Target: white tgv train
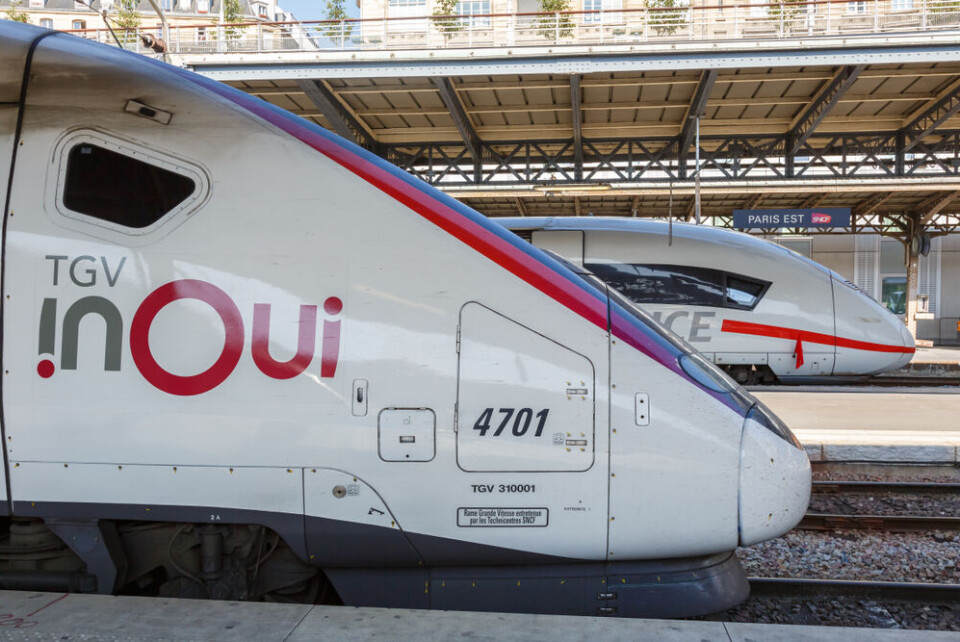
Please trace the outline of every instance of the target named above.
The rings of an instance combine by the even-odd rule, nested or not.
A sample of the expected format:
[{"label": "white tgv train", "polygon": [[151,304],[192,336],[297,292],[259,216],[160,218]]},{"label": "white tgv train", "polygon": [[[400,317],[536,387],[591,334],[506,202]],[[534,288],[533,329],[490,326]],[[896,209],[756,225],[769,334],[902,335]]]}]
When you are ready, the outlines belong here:
[{"label": "white tgv train", "polygon": [[810,463],[789,430],[753,398],[594,278],[580,275],[482,216],[351,143],[251,96],[162,63],[63,34],[1,21],[0,31],[0,195],[4,208],[2,440],[0,586],[238,598],[316,599],[330,585],[346,604],[501,611],[670,616],[717,610],[744,598],[748,588],[732,549],[783,534],[801,518],[809,497]]},{"label": "white tgv train", "polygon": [[743,383],[802,382],[854,380],[905,366],[915,353],[914,339],[901,320],[836,272],[774,243],[731,230],[679,223],[670,224],[664,221],[602,217],[512,218],[494,219],[539,247],[553,251],[586,268],[653,315],[656,319]]}]

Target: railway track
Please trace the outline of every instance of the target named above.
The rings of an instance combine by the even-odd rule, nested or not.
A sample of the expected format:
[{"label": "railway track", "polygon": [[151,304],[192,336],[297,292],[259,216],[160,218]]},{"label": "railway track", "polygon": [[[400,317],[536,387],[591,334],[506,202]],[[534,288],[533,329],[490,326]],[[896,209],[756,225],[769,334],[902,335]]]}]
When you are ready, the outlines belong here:
[{"label": "railway track", "polygon": [[960,386],[960,377],[914,376],[880,376],[876,377],[872,377],[861,383],[847,384],[856,386],[899,387],[956,387]]},{"label": "railway track", "polygon": [[862,494],[866,493],[912,495],[948,495],[953,494],[960,495],[960,483],[922,482],[855,481],[854,481],[813,481],[812,486],[812,492],[820,494]]},{"label": "railway track", "polygon": [[[898,515],[836,514],[817,512],[808,512],[797,528],[805,530],[877,530],[889,532],[912,532],[936,530],[944,530],[953,531],[960,530],[960,517],[937,515],[918,516]],[[819,481],[814,481],[812,487],[813,493],[823,495],[859,495],[868,494],[877,496],[890,495],[912,496],[931,495],[943,496],[960,495],[960,483],[912,482]]]},{"label": "railway track", "polygon": [[893,533],[940,531],[960,531],[960,517],[929,516],[848,515],[834,514],[807,513],[796,528],[803,530],[874,530]]},{"label": "railway track", "polygon": [[794,578],[761,578],[753,577],[749,579],[752,595],[760,597],[846,597],[876,599],[887,601],[899,601],[960,605],[960,585],[952,584],[877,581],[833,580]]},{"label": "railway track", "polygon": [[785,384],[781,383],[765,384],[746,384],[746,389],[751,392],[868,392],[870,388],[888,388],[895,389],[899,388],[908,390],[928,388],[932,391],[956,391],[960,386],[960,377],[954,376],[879,376],[860,381],[828,382],[819,383],[813,382],[808,382],[800,384]]}]

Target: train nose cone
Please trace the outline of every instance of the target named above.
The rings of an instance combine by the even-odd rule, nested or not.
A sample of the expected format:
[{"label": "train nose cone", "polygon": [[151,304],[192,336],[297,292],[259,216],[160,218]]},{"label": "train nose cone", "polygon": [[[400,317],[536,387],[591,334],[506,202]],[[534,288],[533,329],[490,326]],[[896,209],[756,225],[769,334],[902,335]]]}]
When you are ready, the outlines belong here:
[{"label": "train nose cone", "polygon": [[739,515],[740,545],[751,545],[785,534],[800,522],[808,506],[811,490],[811,467],[805,451],[783,422],[759,403],[748,414],[743,427],[740,458],[740,498]]},{"label": "train nose cone", "polygon": [[916,343],[914,338],[905,324],[901,323],[899,329],[903,346],[906,351],[897,356],[895,368],[900,368],[905,367],[911,361],[915,354],[916,347]]}]

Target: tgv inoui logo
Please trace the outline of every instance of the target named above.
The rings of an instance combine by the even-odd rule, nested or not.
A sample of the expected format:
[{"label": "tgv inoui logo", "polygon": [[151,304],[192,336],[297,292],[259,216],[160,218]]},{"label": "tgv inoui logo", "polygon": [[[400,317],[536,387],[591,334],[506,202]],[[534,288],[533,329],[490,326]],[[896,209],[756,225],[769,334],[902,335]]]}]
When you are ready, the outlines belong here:
[{"label": "tgv inoui logo", "polygon": [[[160,390],[170,394],[187,396],[205,393],[217,387],[231,375],[240,361],[245,343],[245,328],[239,308],[226,292],[211,283],[194,279],[181,279],[162,285],[149,294],[139,306],[130,325],[129,344],[135,366],[146,380]],[[224,345],[220,355],[211,366],[199,374],[186,376],[170,373],[158,363],[149,345],[150,329],[159,312],[171,303],[182,299],[196,299],[209,305],[219,316],[224,328]],[[266,376],[280,380],[292,378],[304,372],[311,364],[316,350],[318,305],[300,305],[297,353],[288,361],[276,361],[269,352],[271,304],[258,303],[253,306],[251,355],[256,367]],[[109,299],[99,296],[85,296],[72,303],[62,319],[60,366],[62,370],[77,370],[80,322],[90,313],[99,316],[105,324],[104,370],[120,371],[124,322],[120,311]],[[320,373],[322,378],[333,378],[336,372],[339,355],[341,321],[337,318],[343,307],[341,299],[332,295],[323,302],[323,310],[328,317],[323,320]],[[45,298],[41,307],[38,350],[41,357],[55,354],[57,327],[57,298]],[[83,287],[96,283],[95,269],[88,268],[78,277],[76,267],[81,260],[95,261],[94,257],[82,256],[72,261],[69,274],[74,284]],[[43,358],[36,368],[40,377],[51,378],[57,370],[52,358]],[[111,275],[106,258],[100,257],[110,285],[115,285],[124,263],[122,259]],[[58,262],[69,257],[49,256],[54,262],[54,285],[58,284]]]}]

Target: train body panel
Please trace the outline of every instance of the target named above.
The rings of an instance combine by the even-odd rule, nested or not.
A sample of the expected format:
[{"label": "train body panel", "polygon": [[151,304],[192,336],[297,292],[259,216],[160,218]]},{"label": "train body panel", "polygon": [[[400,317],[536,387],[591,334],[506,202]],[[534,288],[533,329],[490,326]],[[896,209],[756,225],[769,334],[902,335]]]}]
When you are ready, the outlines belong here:
[{"label": "train body panel", "polygon": [[[716,400],[696,395],[678,394],[670,379],[648,378],[633,363],[627,347],[615,343],[611,347],[611,381],[614,386],[611,444],[610,516],[611,520],[609,551],[611,560],[632,559],[643,549],[643,556],[665,558],[697,551],[718,552],[735,548],[738,542],[737,498],[740,427],[722,420],[690,421],[691,417],[722,418],[725,413]],[[710,526],[703,529],[689,529],[692,516]],[[618,382],[643,381],[641,390]],[[658,488],[656,493],[640,492],[645,488]]]},{"label": "train body panel", "polygon": [[[873,374],[907,366],[914,353],[896,350],[898,346],[914,346],[914,341],[904,323],[891,323],[891,313],[879,303],[875,301],[838,273],[833,273],[837,329],[838,336],[834,376]],[[858,332],[869,345],[864,346],[857,342]],[[839,339],[847,337],[854,339],[846,341]]]},{"label": "train body panel", "polygon": [[[575,219],[565,218],[510,218],[499,221],[509,229],[526,233],[535,245],[560,252],[565,251],[650,312],[660,322],[718,364],[734,372],[739,368],[767,368],[781,381],[827,380],[832,377],[862,377],[904,366],[912,356],[915,346],[901,321],[835,273],[780,246],[733,231],[677,223],[671,228],[666,222],[599,218]],[[577,249],[574,234],[582,235],[582,249]]]},{"label": "train body panel", "polygon": [[[326,570],[346,596],[389,578],[421,589],[441,571],[468,575],[484,565],[510,586],[539,573],[528,565],[568,564],[602,585],[615,561],[623,573],[687,573],[670,600],[702,594],[708,574],[715,594],[689,602],[692,614],[740,600],[745,585],[728,560],[709,557],[736,547],[741,516],[737,502],[742,428],[755,401],[710,366],[687,358],[688,350],[601,283],[570,269],[470,210],[345,141],[244,94],[147,59],[60,34],[0,23],[0,44],[11,31],[37,43],[32,57],[6,221],[3,297],[3,437],[9,480],[5,505],[17,518],[40,519],[59,535],[77,527],[100,545],[95,552],[73,548],[102,592],[158,583],[160,594],[230,596],[310,589],[316,567]],[[511,611],[535,599],[531,592],[512,605],[495,583],[482,588],[483,603]],[[427,606],[471,608],[470,589],[428,600]],[[623,598],[623,614],[654,614],[643,597]],[[0,140],[14,140],[13,124],[0,120]],[[552,590],[578,602],[579,597],[551,578]],[[649,409],[649,422],[638,421],[640,395]],[[700,513],[693,526],[676,504]],[[24,587],[37,577],[16,575]]]},{"label": "train body panel", "polygon": [[[83,103],[74,95],[71,109],[56,109],[64,98],[41,79],[51,77],[47,59],[61,59],[56,40],[38,52],[33,64],[38,79],[31,88],[40,97],[52,94],[49,104],[31,105],[25,118],[19,166],[50,165],[61,169],[75,144],[114,145],[154,157],[200,174],[223,157],[234,158],[230,172],[206,180],[216,185],[196,202],[209,204],[133,239],[125,249],[126,233],[64,216],[57,190],[48,188],[42,211],[34,206],[36,176],[16,173],[6,258],[9,272],[7,319],[53,326],[54,354],[37,355],[36,342],[10,341],[5,358],[20,363],[51,361],[56,370],[46,379],[33,369],[12,370],[4,392],[11,456],[19,464],[11,481],[16,497],[33,502],[35,477],[20,474],[36,463],[93,463],[101,460],[126,466],[337,468],[360,477],[386,494],[387,504],[425,492],[423,474],[454,477],[463,481],[428,489],[434,501],[402,506],[400,524],[412,531],[500,545],[544,554],[603,559],[606,519],[604,501],[591,506],[589,516],[561,511],[570,479],[533,479],[519,472],[498,477],[496,486],[536,486],[535,499],[524,494],[494,494],[493,507],[511,508],[543,503],[556,528],[506,530],[458,526],[458,509],[491,504],[489,496],[472,491],[485,480],[456,468],[453,407],[457,399],[457,334],[460,310],[467,296],[495,308],[516,299],[534,303],[529,309],[511,305],[514,322],[535,330],[521,332],[580,338],[576,348],[600,373],[599,419],[605,425],[607,332],[579,317],[561,313],[563,306],[537,293],[479,253],[464,254],[461,243],[410,211],[401,213],[382,191],[364,189],[364,181],[295,141],[275,151],[288,163],[270,162],[242,150],[276,148],[275,133],[255,121],[252,134],[215,146],[250,117],[229,110],[215,122],[203,123],[208,138],[197,142],[195,127],[166,126],[115,109],[113,91],[93,91],[110,61],[60,65],[52,86],[67,78],[91,89]],[[429,408],[435,415],[436,456],[429,461],[381,463],[377,425],[382,409]],[[184,120],[209,99],[194,88],[170,87],[163,76],[152,78],[141,71],[112,83],[132,83],[145,104],[160,105]],[[264,338],[262,356],[277,362],[291,360],[298,353],[305,311],[316,330],[309,347],[312,368],[288,379],[265,375],[254,359],[252,343]],[[606,482],[605,462],[574,466],[583,497],[602,496]],[[273,209],[245,208],[242,195],[251,175],[273,187]],[[508,385],[496,406],[543,411],[532,391]],[[391,267],[410,261],[410,246],[396,239],[417,237],[431,249],[419,262],[416,279]],[[239,358],[222,382],[202,394],[188,394],[222,377],[209,369],[236,342]],[[527,434],[525,459],[567,450],[546,435]],[[198,283],[198,291],[159,309],[166,283]],[[323,376],[319,357],[334,343],[325,329],[336,325],[339,335],[334,376]],[[95,312],[82,316],[91,297],[107,300],[119,313],[119,322],[107,324]],[[100,471],[72,466],[76,486],[92,489],[100,483]],[[550,434],[581,427],[576,419],[555,411],[546,428]],[[366,381],[366,416],[353,416],[354,381]],[[144,380],[138,358],[176,375]],[[150,504],[151,485],[134,485],[143,494],[124,503]],[[447,275],[455,268],[466,275],[452,293]],[[75,109],[81,109],[96,127],[77,127]],[[48,187],[63,184],[65,169],[48,178]],[[243,505],[246,510],[273,510],[270,502]],[[38,301],[55,301],[49,321]],[[116,363],[104,363],[114,344],[120,348]],[[196,149],[190,159],[163,149]],[[275,229],[308,230],[277,239]],[[70,412],[72,429],[64,435],[64,413]],[[463,415],[468,432],[479,417]],[[565,381],[557,381],[554,396],[565,393]],[[511,434],[485,438],[522,441]],[[584,538],[571,539],[563,533],[584,532]],[[592,380],[588,406],[596,404]],[[189,505],[184,495],[168,503]],[[606,434],[601,430],[600,447],[606,449]]]}]

